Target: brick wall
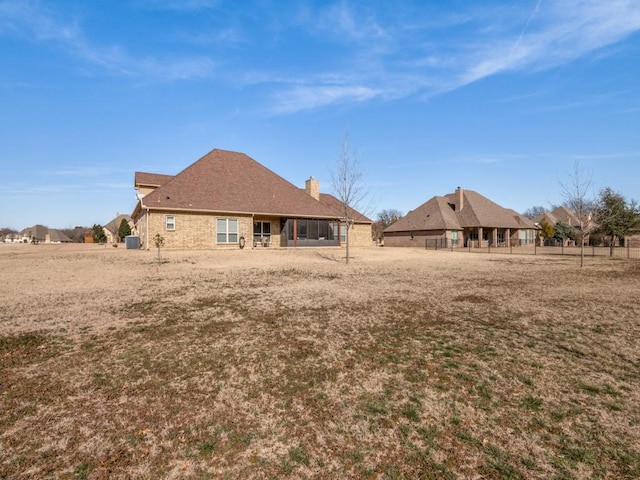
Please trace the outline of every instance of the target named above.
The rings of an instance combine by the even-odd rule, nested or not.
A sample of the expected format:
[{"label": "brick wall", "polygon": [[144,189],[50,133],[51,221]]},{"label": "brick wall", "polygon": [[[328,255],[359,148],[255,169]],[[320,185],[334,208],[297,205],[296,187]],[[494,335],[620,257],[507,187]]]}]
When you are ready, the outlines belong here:
[{"label": "brick wall", "polygon": [[373,245],[372,236],[372,228],[371,224],[354,224],[349,231],[349,238],[350,246],[363,247],[368,247]]},{"label": "brick wall", "polygon": [[[451,231],[440,231],[434,232],[418,231],[413,233],[413,239],[409,232],[392,232],[384,234],[384,245],[391,247],[411,247],[424,248],[427,240],[433,242],[442,238],[446,235],[447,241],[447,245],[450,245],[451,239]],[[461,230],[458,234],[458,246],[463,245],[462,233]]]},{"label": "brick wall", "polygon": [[[164,247],[169,248],[238,248],[238,243],[226,244],[218,244],[216,240],[217,232],[216,227],[218,218],[233,218],[238,220],[238,237],[244,236],[250,248],[253,232],[253,224],[251,216],[238,216],[172,212],[150,212],[149,217],[149,224],[148,228],[149,242],[146,248],[155,248],[153,239],[158,232],[164,239]],[[166,224],[167,214],[175,217],[175,230],[167,230]],[[146,228],[144,216],[143,215],[138,222],[139,231],[143,233]]]},{"label": "brick wall", "polygon": [[[238,248],[238,241],[230,244],[217,244],[217,218],[232,218],[238,220],[238,238],[245,237],[245,248],[253,248],[253,221],[271,222],[271,247],[280,247],[280,217],[224,215],[226,214],[207,214],[171,212],[153,212],[149,213],[149,244],[145,245],[146,223],[145,213],[138,218],[136,226],[143,248],[155,248],[153,239],[158,232],[164,239],[164,247],[169,248],[222,248],[233,249]],[[175,230],[166,230],[166,215],[175,216]]]}]

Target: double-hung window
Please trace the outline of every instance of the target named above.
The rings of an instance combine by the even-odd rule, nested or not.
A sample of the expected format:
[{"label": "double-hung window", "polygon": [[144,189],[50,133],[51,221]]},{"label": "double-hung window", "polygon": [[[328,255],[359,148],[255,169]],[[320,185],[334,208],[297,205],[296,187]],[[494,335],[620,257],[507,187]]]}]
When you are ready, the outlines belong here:
[{"label": "double-hung window", "polygon": [[165,224],[166,230],[170,231],[174,231],[176,227],[175,216],[171,215],[166,215],[165,218]]},{"label": "double-hung window", "polygon": [[217,218],[217,243],[238,243],[238,220],[230,218]]},{"label": "double-hung window", "polygon": [[271,222],[264,222],[260,221],[258,222],[254,222],[254,242],[263,243],[269,243],[271,235]]}]

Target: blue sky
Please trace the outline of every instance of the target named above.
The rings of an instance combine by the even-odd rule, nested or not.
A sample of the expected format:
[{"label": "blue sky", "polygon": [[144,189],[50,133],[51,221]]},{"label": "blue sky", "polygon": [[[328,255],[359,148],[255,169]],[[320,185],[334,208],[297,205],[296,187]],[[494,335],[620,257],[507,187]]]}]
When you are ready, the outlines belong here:
[{"label": "blue sky", "polygon": [[502,205],[522,212],[533,205],[548,206],[562,202],[560,183],[569,179],[576,159],[598,189],[606,186],[640,201],[640,5],[637,0],[598,0],[444,1],[302,2],[187,0],[73,1],[0,0],[0,225],[19,229],[39,223],[58,228],[107,223],[118,213],[130,213],[135,206],[134,171],[176,174],[213,148],[242,151],[301,188],[310,174],[321,180],[321,191],[330,192],[330,172],[335,168],[345,131],[359,154],[374,203],[370,216],[390,207],[406,213],[433,196],[450,193],[458,186],[475,190]]}]

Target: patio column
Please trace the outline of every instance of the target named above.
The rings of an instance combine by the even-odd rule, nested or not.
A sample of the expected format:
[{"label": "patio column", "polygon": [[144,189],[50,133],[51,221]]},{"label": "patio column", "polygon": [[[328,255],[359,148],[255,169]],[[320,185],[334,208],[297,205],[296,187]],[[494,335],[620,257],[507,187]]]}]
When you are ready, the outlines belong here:
[{"label": "patio column", "polygon": [[507,242],[507,246],[511,247],[511,230],[508,228],[507,227],[505,234],[505,241]]},{"label": "patio column", "polygon": [[298,247],[297,246],[297,220],[295,217],[293,220],[293,234],[294,248]]},{"label": "patio column", "polygon": [[478,227],[478,247],[482,247],[483,237],[483,229],[482,227]]},{"label": "patio column", "polygon": [[492,231],[492,246],[497,247],[498,245],[498,230],[497,228],[493,228]]}]

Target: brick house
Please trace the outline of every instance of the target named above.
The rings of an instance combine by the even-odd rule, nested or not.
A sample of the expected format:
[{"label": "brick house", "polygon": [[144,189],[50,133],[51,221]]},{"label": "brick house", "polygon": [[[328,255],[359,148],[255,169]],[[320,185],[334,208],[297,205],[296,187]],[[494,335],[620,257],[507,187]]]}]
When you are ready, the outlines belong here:
[{"label": "brick house", "polygon": [[128,223],[130,228],[133,226],[133,222],[130,216],[125,214],[117,214],[115,218],[105,225],[103,227],[103,231],[106,237],[106,243],[113,244],[124,242],[124,238],[119,237],[119,231],[122,220],[124,220]]},{"label": "brick house", "polygon": [[[330,195],[320,193],[318,181],[312,177],[307,181],[304,190],[295,186],[243,153],[214,149],[175,176],[140,172],[134,173],[138,202],[131,216],[134,223],[134,233],[139,235],[142,248],[153,247],[153,237],[159,232],[168,248],[237,248],[241,241],[249,247],[273,247],[340,246],[345,242],[345,220],[338,207],[339,201]],[[349,231],[350,246],[371,246],[371,220],[357,212],[352,212],[355,223]]]},{"label": "brick house", "polygon": [[438,245],[445,248],[460,248],[464,247],[534,245],[536,236],[536,226],[531,220],[512,210],[504,208],[476,192],[457,188],[455,192],[442,196],[435,196],[384,230],[384,246],[424,247],[429,244]]},{"label": "brick house", "polygon": [[65,233],[59,230],[46,227],[38,224],[24,229],[20,233],[22,243],[44,243],[48,244],[53,243],[57,244],[60,243],[71,243],[72,241]]},{"label": "brick house", "polygon": [[[579,234],[581,225],[580,220],[570,209],[565,206],[561,205],[548,212],[543,212],[535,216],[533,220],[536,224],[540,224],[544,220],[554,227],[560,223],[562,223],[574,229]],[[584,236],[584,243],[588,245],[590,241],[590,236],[589,232],[593,227],[593,225],[590,218],[584,223],[587,223],[587,231]],[[569,246],[579,244],[579,241],[567,238],[563,240],[565,246]]]}]

